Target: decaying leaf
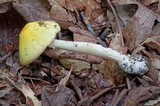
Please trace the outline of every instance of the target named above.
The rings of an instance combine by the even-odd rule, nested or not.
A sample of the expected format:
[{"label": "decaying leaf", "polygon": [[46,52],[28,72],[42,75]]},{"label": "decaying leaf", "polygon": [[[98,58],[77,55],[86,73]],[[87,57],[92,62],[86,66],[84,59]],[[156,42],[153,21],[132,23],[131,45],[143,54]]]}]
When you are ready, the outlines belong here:
[{"label": "decaying leaf", "polygon": [[[73,0],[49,0],[50,6],[51,4],[51,9],[50,14],[51,12],[51,17],[56,21],[64,28],[65,28],[65,29],[70,27],[71,26],[75,26],[79,25],[84,28],[85,28],[81,21],[81,16],[80,18],[79,12],[83,11],[89,19],[90,22],[94,22],[95,19],[96,21],[97,16],[99,16],[104,12],[100,9],[100,5],[93,0],[84,0],[86,1],[82,0],[81,1]],[[98,12],[93,12],[91,11],[96,11]]]},{"label": "decaying leaf", "polygon": [[23,17],[26,22],[36,21],[43,20],[52,20],[49,15],[47,11],[43,9],[44,10],[39,9],[39,11],[34,5],[34,8],[30,6],[25,4],[13,3],[13,6],[22,17]]},{"label": "decaying leaf", "polygon": [[30,105],[39,106],[41,106],[41,104],[42,106],[41,101],[39,101],[37,97],[36,97],[34,92],[33,91],[29,86],[24,80],[20,79],[18,83],[17,84],[17,89],[18,89],[23,93],[26,98],[26,103]]},{"label": "decaying leaf", "polygon": [[0,98],[1,98],[10,93],[10,91],[14,88],[8,87],[10,88],[7,88],[3,90],[0,91]]},{"label": "decaying leaf", "polygon": [[160,69],[160,56],[158,55],[152,54],[148,52],[143,50],[143,51],[149,58],[151,62],[153,67],[156,69]]},{"label": "decaying leaf", "polygon": [[157,24],[153,26],[152,35],[157,36],[159,36],[160,34],[160,29],[159,31],[160,27],[160,23],[157,23]]},{"label": "decaying leaf", "polygon": [[160,105],[158,104],[160,101],[160,97],[159,97],[155,100],[150,100],[145,103],[144,106],[151,106],[158,105],[156,106]]},{"label": "decaying leaf", "polygon": [[154,37],[148,38],[142,43],[149,47],[156,50],[160,53],[160,36],[156,36]]},{"label": "decaying leaf", "polygon": [[[64,78],[63,77],[59,83],[59,85],[64,85],[64,87],[67,83],[71,75],[72,69],[70,69],[70,70]],[[54,90],[57,91],[59,89]]]},{"label": "decaying leaf", "polygon": [[74,104],[74,97],[75,99],[74,95],[75,95],[73,91],[70,89],[66,87],[61,85],[58,91],[55,92],[54,89],[55,91],[55,87],[51,87],[53,86],[47,87],[47,86],[43,88],[42,93],[42,105],[45,106],[70,106]]},{"label": "decaying leaf", "polygon": [[85,42],[98,43],[98,40],[95,38],[97,37],[95,37],[88,31],[81,29],[77,27],[69,27],[69,30],[73,32],[73,37],[74,41],[81,41]]},{"label": "decaying leaf", "polygon": [[13,52],[17,49],[18,45],[18,38],[17,36],[21,29],[24,24],[24,22],[21,16],[12,8],[6,12],[2,14],[0,14],[1,25],[0,26],[0,55],[3,56],[9,53]]},{"label": "decaying leaf", "polygon": [[6,59],[6,64],[9,68],[10,66],[10,75],[11,73],[14,77],[18,72],[18,70],[22,68],[19,63],[18,56],[18,54],[16,53],[12,55]]},{"label": "decaying leaf", "polygon": [[115,83],[117,83],[121,82],[124,76],[124,72],[122,72],[120,68],[117,64],[118,63],[116,63],[111,60],[106,60],[104,61],[99,64],[93,64],[92,67],[93,69],[99,71],[99,73],[101,73],[104,77],[106,79],[110,82],[111,85]]},{"label": "decaying leaf", "polygon": [[114,37],[111,41],[109,45],[109,47],[111,47],[113,49],[125,54],[127,50],[127,48],[123,46],[121,39],[121,38],[120,34],[116,33]]},{"label": "decaying leaf", "polygon": [[[9,0],[7,0],[1,3],[0,4],[1,4],[0,7],[0,14],[3,13],[4,13],[11,9],[11,1]],[[4,0],[2,0],[2,1],[3,1]]]},{"label": "decaying leaf", "polygon": [[57,59],[67,58],[70,59],[75,59],[85,61],[91,63],[99,63],[103,61],[103,58],[95,56],[84,54],[76,52],[70,51],[59,49],[49,49],[51,50],[47,50],[45,53],[46,55],[52,58]]},{"label": "decaying leaf", "polygon": [[129,98],[131,101],[139,103],[137,102],[143,102],[147,100],[155,97],[155,95],[160,94],[160,88],[155,86],[149,87],[144,87],[140,86],[136,89],[134,89],[129,92],[127,98]]},{"label": "decaying leaf", "polygon": [[149,5],[156,2],[159,2],[159,0],[140,0],[142,4],[147,5]]},{"label": "decaying leaf", "polygon": [[128,0],[124,1],[120,0],[116,0],[112,1],[116,4],[121,5],[127,4],[125,5],[133,4],[138,5],[138,8],[136,12],[132,18],[130,19],[126,25],[123,30],[123,36],[125,41],[125,45],[129,47],[129,50],[132,50],[146,39],[149,37],[151,37],[155,35],[151,35],[152,31],[152,27],[153,27],[155,23],[155,20],[159,19],[158,18],[158,16],[152,11],[135,0]]},{"label": "decaying leaf", "polygon": [[160,36],[156,36],[154,37],[148,38],[143,42],[143,46],[144,45],[152,49],[152,52],[148,52],[143,50],[146,55],[150,58],[152,65],[155,69],[160,69],[160,56],[158,55],[160,52]]},{"label": "decaying leaf", "polygon": [[75,17],[73,16],[69,13],[68,13],[66,9],[65,9],[61,6],[59,4],[56,0],[49,0],[51,7],[52,5],[50,13],[52,18],[60,24],[60,26],[63,26],[63,28],[68,28],[68,26],[74,26],[74,24],[76,21]]},{"label": "decaying leaf", "polygon": [[143,6],[139,4],[138,5],[138,9],[134,16],[131,18],[123,30],[123,34],[125,41],[126,46],[128,46],[130,50],[133,50],[138,44],[142,42],[147,38],[153,36],[151,35],[153,24],[154,26],[154,23],[157,18],[157,16],[150,10]]},{"label": "decaying leaf", "polygon": [[70,69],[72,68],[73,72],[76,72],[74,73],[78,72],[78,74],[81,70],[82,71],[86,69],[89,69],[90,68],[90,64],[86,62],[80,60],[70,59],[61,59],[60,62],[65,68]]},{"label": "decaying leaf", "polygon": [[120,18],[124,24],[125,26],[127,24],[130,18],[132,18],[132,17],[135,13],[137,10],[138,6],[135,4],[129,4],[125,5],[116,5],[115,7],[117,11],[117,13]]},{"label": "decaying leaf", "polygon": [[126,1],[122,0],[113,0],[112,2],[116,4],[122,5],[127,4],[134,4],[138,2],[135,0],[124,0]]}]

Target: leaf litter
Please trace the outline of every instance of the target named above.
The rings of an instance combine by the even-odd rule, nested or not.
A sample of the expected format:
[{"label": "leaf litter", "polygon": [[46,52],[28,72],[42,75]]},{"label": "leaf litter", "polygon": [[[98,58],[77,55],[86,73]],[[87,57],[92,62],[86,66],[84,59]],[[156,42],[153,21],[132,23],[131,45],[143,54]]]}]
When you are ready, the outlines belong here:
[{"label": "leaf litter", "polygon": [[[0,15],[1,23],[0,28],[1,32],[0,37],[0,96],[0,105],[13,105],[17,106],[22,105],[41,106],[39,105],[54,106],[98,106],[111,105],[115,106],[117,105],[121,106],[150,105],[159,105],[160,83],[160,58],[159,56],[160,52],[159,35],[160,37],[159,26],[160,1],[156,0],[140,0],[139,2],[135,0],[125,0],[127,1],[119,0],[74,0],[37,0],[33,1],[27,0],[2,0],[0,7]],[[19,62],[18,55],[18,36],[21,29],[28,22],[35,21],[38,20],[50,20],[58,22],[63,30],[60,33],[57,38],[67,40],[89,42],[112,48],[122,53],[126,54],[137,55],[137,54],[145,56],[149,62],[150,68],[149,72],[142,76],[131,75],[123,72],[117,64],[111,60],[75,52],[58,49],[53,49],[47,48],[45,52],[35,61],[27,67],[22,67]]]}]

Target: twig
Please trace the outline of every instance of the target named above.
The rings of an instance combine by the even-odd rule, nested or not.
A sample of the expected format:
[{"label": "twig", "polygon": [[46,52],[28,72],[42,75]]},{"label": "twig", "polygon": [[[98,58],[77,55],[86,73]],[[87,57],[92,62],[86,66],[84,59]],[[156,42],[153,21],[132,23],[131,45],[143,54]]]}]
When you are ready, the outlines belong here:
[{"label": "twig", "polygon": [[108,3],[111,8],[116,20],[118,28],[118,32],[119,32],[121,38],[121,42],[122,46],[124,46],[123,35],[122,37],[122,32],[120,24],[119,19],[114,7],[113,6],[110,0],[107,0]]},{"label": "twig", "polygon": [[85,12],[80,12],[81,18],[82,16],[83,21],[85,24],[87,28],[94,36],[97,40],[99,44],[100,43],[102,46],[106,47],[106,45],[100,38],[96,36],[96,34],[91,26],[91,25],[87,19],[87,18],[84,13]]},{"label": "twig", "polygon": [[48,84],[52,84],[50,82],[37,78],[25,77],[23,77],[23,79],[27,79],[31,80],[40,81],[44,82]]},{"label": "twig", "polygon": [[2,62],[9,57],[12,53],[9,53],[0,58],[0,64]]},{"label": "twig", "polygon": [[23,93],[26,98],[27,103],[31,104],[30,103],[30,102],[27,101],[32,101],[33,105],[36,106],[42,106],[41,101],[39,101],[35,95],[35,94],[32,90],[28,85],[22,85],[24,84],[19,85],[22,87],[18,87],[15,83],[15,82],[11,80],[8,76],[8,75],[1,71],[2,75],[12,84],[15,88]]},{"label": "twig", "polygon": [[[66,75],[65,77],[60,80],[59,85],[67,86],[66,85],[71,75],[72,69],[73,71],[73,65],[70,70]],[[60,86],[57,86],[55,90],[56,93],[58,91]]]},{"label": "twig", "polygon": [[84,99],[83,98],[81,91],[81,89],[76,85],[72,79],[70,81],[76,92],[80,100]]},{"label": "twig", "polygon": [[142,75],[142,78],[147,81],[149,82],[153,82],[151,83],[155,82],[149,77],[145,75]]},{"label": "twig", "polygon": [[116,89],[126,86],[125,84],[121,85],[112,87],[106,88],[102,90],[98,93],[95,95],[91,97],[86,97],[81,100],[78,102],[78,106],[80,106],[84,104],[84,103],[88,103],[86,105],[88,106],[89,105],[95,100],[97,99],[104,94],[113,89]]},{"label": "twig", "polygon": [[121,99],[125,96],[128,91],[128,89],[124,89],[119,95],[117,98],[117,99],[113,104],[112,106],[117,106]]},{"label": "twig", "polygon": [[126,79],[128,90],[132,89],[131,88],[131,86],[129,78],[127,77]]},{"label": "twig", "polygon": [[93,101],[101,96],[107,92],[112,89],[115,89],[120,88],[125,86],[125,84],[117,86],[114,87],[106,88],[92,97],[90,99]]},{"label": "twig", "polygon": [[88,20],[87,19],[87,18],[84,13],[85,12],[80,12],[80,16],[82,17],[83,21],[85,24],[88,30],[94,35],[95,35],[95,33]]},{"label": "twig", "polygon": [[20,90],[18,86],[14,83],[14,81],[9,78],[8,75],[1,71],[0,74],[1,72],[5,79],[6,78],[16,89]]},{"label": "twig", "polygon": [[119,89],[117,89],[115,93],[113,100],[112,98],[111,106],[113,106],[113,105],[115,102],[117,98],[119,93]]}]

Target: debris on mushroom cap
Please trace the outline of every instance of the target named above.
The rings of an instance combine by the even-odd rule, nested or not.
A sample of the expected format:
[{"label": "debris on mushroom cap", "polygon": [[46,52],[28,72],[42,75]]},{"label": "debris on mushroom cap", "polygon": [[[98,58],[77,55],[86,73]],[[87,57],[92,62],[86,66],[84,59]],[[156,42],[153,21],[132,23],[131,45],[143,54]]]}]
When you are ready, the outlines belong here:
[{"label": "debris on mushroom cap", "polygon": [[19,40],[19,57],[21,65],[27,65],[34,61],[34,60],[40,56],[40,55],[52,41],[56,36],[57,34],[60,30],[60,25],[59,27],[58,23],[51,21],[37,21],[35,22],[31,22],[25,25],[21,32],[20,31]]}]

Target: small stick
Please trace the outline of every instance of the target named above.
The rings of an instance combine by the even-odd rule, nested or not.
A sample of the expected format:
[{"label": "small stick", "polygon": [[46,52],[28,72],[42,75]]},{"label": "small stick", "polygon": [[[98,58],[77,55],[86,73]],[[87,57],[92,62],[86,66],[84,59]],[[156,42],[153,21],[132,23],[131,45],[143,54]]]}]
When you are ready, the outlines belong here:
[{"label": "small stick", "polygon": [[116,90],[113,100],[112,98],[111,106],[113,106],[113,105],[115,102],[117,98],[119,93],[119,89],[116,89]]},{"label": "small stick", "polygon": [[9,57],[12,53],[9,53],[0,58],[0,64],[2,62]]},{"label": "small stick", "polygon": [[129,78],[127,77],[126,79],[128,90],[132,89],[131,88],[131,86]]},{"label": "small stick", "polygon": [[122,46],[124,46],[123,35],[122,37],[122,32],[120,24],[119,19],[114,7],[113,6],[110,0],[107,0],[108,3],[111,8],[116,20],[118,28],[118,31],[121,37],[121,42]]},{"label": "small stick", "polygon": [[106,88],[102,90],[98,93],[95,95],[91,97],[86,97],[81,100],[78,102],[78,106],[80,106],[84,103],[88,101],[88,105],[92,103],[93,101],[97,99],[104,94],[113,89],[117,89],[125,86],[127,85],[123,84],[121,85],[112,87]]},{"label": "small stick", "polygon": [[82,16],[83,21],[85,24],[88,30],[94,35],[95,35],[95,33],[88,20],[87,19],[87,18],[84,13],[85,12],[80,12],[81,18]]},{"label": "small stick", "polygon": [[112,106],[117,106],[121,99],[127,94],[128,90],[129,89],[124,89],[119,95],[117,98],[117,99],[113,104]]},{"label": "small stick", "polygon": [[72,85],[77,93],[78,96],[81,101],[83,98],[81,91],[81,89],[76,85],[72,79],[70,81]]},{"label": "small stick", "polygon": [[87,18],[84,13],[85,12],[80,12],[81,18],[82,16],[83,21],[85,24],[87,28],[94,36],[97,40],[102,46],[106,47],[106,45],[100,38],[96,36],[96,34],[93,29],[91,25],[87,19]]}]

